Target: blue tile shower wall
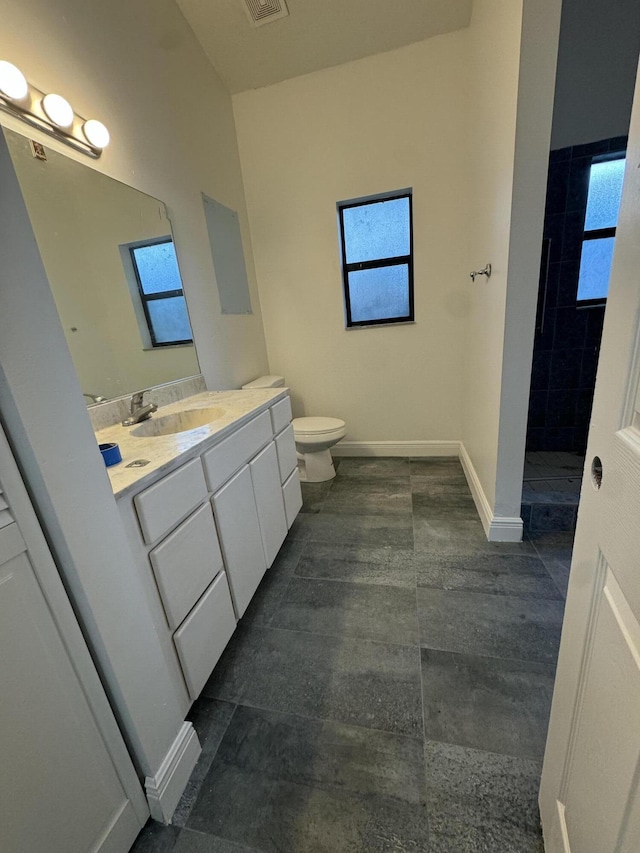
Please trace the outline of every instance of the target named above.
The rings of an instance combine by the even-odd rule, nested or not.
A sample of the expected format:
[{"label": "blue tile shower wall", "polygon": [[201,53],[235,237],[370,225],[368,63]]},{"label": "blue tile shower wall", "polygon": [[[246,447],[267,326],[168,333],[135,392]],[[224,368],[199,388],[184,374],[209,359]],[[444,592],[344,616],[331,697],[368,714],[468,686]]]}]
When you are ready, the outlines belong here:
[{"label": "blue tile shower wall", "polygon": [[527,450],[585,452],[604,315],[604,307],[577,308],[576,304],[581,250],[588,191],[589,170],[594,156],[626,150],[627,137],[616,138],[552,151],[550,155],[544,229],[544,237],[549,240],[549,265],[545,308],[535,336],[527,436]]}]

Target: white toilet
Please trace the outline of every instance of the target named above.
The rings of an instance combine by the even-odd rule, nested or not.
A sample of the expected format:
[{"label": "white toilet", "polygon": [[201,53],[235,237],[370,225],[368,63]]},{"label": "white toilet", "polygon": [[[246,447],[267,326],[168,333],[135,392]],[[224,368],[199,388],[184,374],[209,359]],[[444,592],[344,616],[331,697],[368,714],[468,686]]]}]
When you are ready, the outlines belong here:
[{"label": "white toilet", "polygon": [[[304,417],[293,419],[292,423],[297,453],[299,474],[301,482],[321,482],[332,479],[336,474],[330,449],[346,435],[346,424],[342,419],[327,417]],[[261,377],[243,386],[243,389],[250,389],[284,387],[285,382],[283,377],[270,375]]]}]

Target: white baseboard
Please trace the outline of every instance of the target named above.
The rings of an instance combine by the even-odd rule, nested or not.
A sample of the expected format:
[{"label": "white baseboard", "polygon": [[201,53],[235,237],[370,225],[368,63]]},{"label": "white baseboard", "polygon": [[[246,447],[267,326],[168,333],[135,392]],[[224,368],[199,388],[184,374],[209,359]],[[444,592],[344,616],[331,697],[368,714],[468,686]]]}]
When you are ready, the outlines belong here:
[{"label": "white baseboard", "polygon": [[495,516],[481,484],[470,457],[463,443],[461,442],[459,455],[462,466],[488,540],[496,542],[518,542],[522,540],[523,524],[521,517],[511,517]]},{"label": "white baseboard", "polygon": [[375,457],[387,456],[392,457],[425,457],[444,456],[455,457],[459,456],[460,441],[377,441],[359,442],[342,440],[330,450],[333,456],[352,456]]},{"label": "white baseboard", "polygon": [[145,788],[151,816],[155,820],[165,824],[169,823],[201,752],[201,747],[196,733],[191,722],[184,722],[177,736],[154,777],[145,777]]}]

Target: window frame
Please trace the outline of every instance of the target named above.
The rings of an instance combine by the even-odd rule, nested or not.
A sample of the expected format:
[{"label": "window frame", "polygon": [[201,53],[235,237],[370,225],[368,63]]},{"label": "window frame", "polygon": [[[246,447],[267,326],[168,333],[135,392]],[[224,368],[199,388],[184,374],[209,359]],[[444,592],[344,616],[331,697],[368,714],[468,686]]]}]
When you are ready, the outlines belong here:
[{"label": "window frame", "polygon": [[[342,279],[345,313],[345,324],[347,329],[415,322],[414,303],[413,240],[412,190],[408,189],[375,195],[349,201],[338,202],[339,228],[340,236]],[[409,254],[389,257],[347,264],[346,246],[343,210],[406,198],[409,206]],[[369,320],[353,321],[351,313],[351,304],[349,288],[349,273],[362,270],[383,268],[401,265],[406,265],[408,270],[408,281],[409,313],[400,317],[393,317]]]},{"label": "window frame", "polygon": [[[193,345],[193,338],[158,342],[148,307],[149,302],[173,298],[180,296],[184,299],[188,317],[188,308],[183,288],[155,292],[150,294],[144,292],[143,286],[135,254],[136,250],[152,246],[162,245],[170,243],[174,245],[175,254],[175,245],[172,237],[170,236],[127,245],[129,256],[138,290],[138,294],[146,323],[152,348],[157,349],[165,347],[171,347],[189,345]],[[189,317],[189,326],[192,323]]]},{"label": "window frame", "polygon": [[[589,163],[587,185],[587,201],[585,204],[585,221],[586,217],[589,191],[591,184],[591,170],[594,165],[606,162],[612,162],[618,160],[626,161],[626,150],[611,152],[605,154],[593,156]],[[582,260],[582,252],[585,243],[592,240],[610,238],[615,238],[617,229],[617,219],[616,225],[611,227],[597,229],[583,230],[581,245],[580,263]],[[578,295],[580,286],[580,277],[578,273],[578,281],[576,293],[576,307],[580,308],[603,307],[607,304],[609,282],[607,282],[607,296],[590,299],[580,299]]]}]

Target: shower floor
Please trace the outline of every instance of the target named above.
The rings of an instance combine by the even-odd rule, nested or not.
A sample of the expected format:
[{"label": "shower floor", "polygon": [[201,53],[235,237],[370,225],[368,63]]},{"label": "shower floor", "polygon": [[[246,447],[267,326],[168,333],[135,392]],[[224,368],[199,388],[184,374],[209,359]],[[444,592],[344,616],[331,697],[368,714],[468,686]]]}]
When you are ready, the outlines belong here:
[{"label": "shower floor", "polygon": [[537,451],[525,453],[522,502],[521,510],[525,531],[574,530],[575,526],[584,466],[584,455],[569,452]]}]

